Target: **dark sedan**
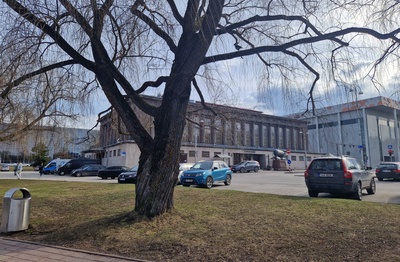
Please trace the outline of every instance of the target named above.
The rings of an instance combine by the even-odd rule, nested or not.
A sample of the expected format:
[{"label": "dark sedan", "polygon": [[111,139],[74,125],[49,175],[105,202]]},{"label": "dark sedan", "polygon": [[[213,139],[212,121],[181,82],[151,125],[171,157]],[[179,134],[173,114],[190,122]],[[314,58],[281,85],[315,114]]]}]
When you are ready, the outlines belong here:
[{"label": "dark sedan", "polygon": [[103,178],[101,179],[106,179],[110,177],[111,179],[115,179],[120,173],[130,171],[128,170],[132,169],[126,166],[111,166],[104,169],[99,170],[97,176]]},{"label": "dark sedan", "polygon": [[381,180],[386,179],[400,180],[400,163],[398,162],[383,162],[385,163],[380,163],[375,172],[376,172],[376,176],[379,181],[383,181]]},{"label": "dark sedan", "polygon": [[137,180],[137,176],[138,166],[134,166],[130,171],[120,173],[118,177],[118,183],[133,183],[135,184]]},{"label": "dark sedan", "polygon": [[104,169],[106,167],[98,164],[87,164],[89,165],[85,165],[77,169],[72,170],[71,172],[71,176],[81,177],[82,176],[95,176],[97,175],[99,170]]}]

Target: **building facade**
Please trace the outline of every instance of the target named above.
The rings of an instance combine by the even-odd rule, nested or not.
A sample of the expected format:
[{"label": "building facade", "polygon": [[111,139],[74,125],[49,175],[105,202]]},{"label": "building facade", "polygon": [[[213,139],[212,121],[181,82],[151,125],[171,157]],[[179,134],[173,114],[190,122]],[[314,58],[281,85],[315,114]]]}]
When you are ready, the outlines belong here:
[{"label": "building facade", "polygon": [[[314,154],[307,152],[307,128],[306,121],[264,114],[258,111],[213,104],[205,104],[210,109],[205,109],[201,103],[196,101],[190,101],[181,146],[181,157],[180,162],[194,163],[198,161],[217,157],[224,159],[230,166],[244,160],[256,160],[260,162],[261,168],[266,169],[271,168],[274,149],[280,149],[284,151],[290,150],[288,157],[290,161],[290,168],[303,170]],[[105,150],[103,165],[122,165],[133,166],[138,164],[140,152],[135,142],[125,130],[123,125],[114,111],[100,119],[100,144]],[[154,135],[153,120],[148,116],[141,113],[137,108],[133,107],[138,114],[143,124],[151,135]],[[157,106],[161,99],[154,97],[144,97],[150,103]]]},{"label": "building facade", "polygon": [[98,142],[99,130],[91,130],[89,135],[88,133],[89,129],[71,128],[66,128],[46,126],[37,126],[21,138],[15,141],[8,141],[0,142],[0,163],[6,163],[17,162],[30,163],[30,157],[32,153],[32,148],[39,143],[44,143],[49,150],[48,157],[53,158],[55,154],[66,154],[71,158],[76,158],[82,155],[82,151],[86,150],[92,146],[95,146]]},{"label": "building facade", "polygon": [[384,97],[375,97],[373,98],[353,101],[349,103],[318,109],[316,116],[310,116],[306,119],[308,123],[309,148],[311,151],[329,153],[335,155],[347,155],[356,157],[362,163],[367,167],[375,168],[380,162],[387,161],[399,161],[400,157],[399,144],[399,118],[400,102]]}]

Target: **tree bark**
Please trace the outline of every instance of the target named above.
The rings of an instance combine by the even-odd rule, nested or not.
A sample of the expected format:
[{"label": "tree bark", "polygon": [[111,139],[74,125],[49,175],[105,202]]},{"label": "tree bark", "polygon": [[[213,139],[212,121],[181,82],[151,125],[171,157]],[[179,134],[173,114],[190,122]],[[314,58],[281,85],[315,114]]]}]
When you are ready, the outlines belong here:
[{"label": "tree bark", "polygon": [[180,152],[181,141],[183,134],[186,116],[191,90],[191,83],[194,77],[202,63],[211,43],[216,26],[222,15],[223,0],[219,0],[211,3],[206,13],[200,32],[193,28],[184,32],[180,39],[175,57],[174,63],[171,69],[170,75],[165,87],[161,105],[154,119],[155,129],[154,143],[152,143],[150,150],[147,147],[141,148],[141,155],[139,163],[138,178],[136,189],[135,211],[150,218],[164,213],[173,208],[173,195],[177,177]]}]

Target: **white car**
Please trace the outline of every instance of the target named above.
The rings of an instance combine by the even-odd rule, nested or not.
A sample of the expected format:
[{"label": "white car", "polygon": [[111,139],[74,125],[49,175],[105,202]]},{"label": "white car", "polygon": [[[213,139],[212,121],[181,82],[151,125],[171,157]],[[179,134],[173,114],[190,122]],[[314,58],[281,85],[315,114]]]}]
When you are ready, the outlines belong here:
[{"label": "white car", "polygon": [[177,184],[180,185],[180,179],[183,172],[190,169],[194,164],[195,163],[180,163],[179,166],[179,171]]},{"label": "white car", "polygon": [[6,164],[4,164],[3,166],[2,164],[1,171],[10,171],[10,165]]}]

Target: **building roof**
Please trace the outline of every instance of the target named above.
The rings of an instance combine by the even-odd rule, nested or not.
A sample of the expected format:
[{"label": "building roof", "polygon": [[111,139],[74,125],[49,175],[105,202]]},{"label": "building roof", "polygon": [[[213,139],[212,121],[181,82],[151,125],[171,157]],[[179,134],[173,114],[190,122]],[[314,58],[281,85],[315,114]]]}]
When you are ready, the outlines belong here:
[{"label": "building roof", "polygon": [[[332,106],[328,106],[323,108],[319,108],[315,110],[316,114],[315,116],[320,116],[333,114],[347,112],[356,111],[356,110],[372,108],[380,111],[389,112],[393,112],[393,110],[400,110],[400,101],[395,100],[385,97],[379,96],[371,98],[358,100]],[[299,117],[303,119],[313,117],[312,112],[308,112],[304,114],[299,113],[291,116],[292,117]]]}]

